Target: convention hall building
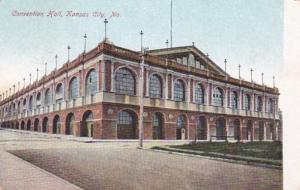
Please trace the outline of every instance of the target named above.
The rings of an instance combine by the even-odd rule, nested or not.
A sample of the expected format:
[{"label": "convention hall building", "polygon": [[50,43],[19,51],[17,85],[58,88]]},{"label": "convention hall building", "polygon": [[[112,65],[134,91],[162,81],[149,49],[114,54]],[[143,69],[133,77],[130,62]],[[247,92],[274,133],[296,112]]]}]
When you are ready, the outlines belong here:
[{"label": "convention hall building", "polygon": [[[282,127],[278,105],[279,92],[278,88],[262,85],[231,77],[205,54],[193,45],[177,47],[149,50],[143,54],[139,52],[116,46],[108,40],[104,40],[93,49],[82,53],[74,60],[68,61],[59,68],[6,97],[2,96],[0,104],[0,117],[1,127],[45,133],[71,135],[82,137],[91,137],[95,139],[137,139],[139,134],[138,127],[140,103],[140,96],[139,89],[143,85],[143,104],[144,108],[143,121],[145,139],[192,140],[219,140],[264,141],[281,140],[282,132]],[[144,62],[144,81],[140,84],[139,79],[142,58]]]}]

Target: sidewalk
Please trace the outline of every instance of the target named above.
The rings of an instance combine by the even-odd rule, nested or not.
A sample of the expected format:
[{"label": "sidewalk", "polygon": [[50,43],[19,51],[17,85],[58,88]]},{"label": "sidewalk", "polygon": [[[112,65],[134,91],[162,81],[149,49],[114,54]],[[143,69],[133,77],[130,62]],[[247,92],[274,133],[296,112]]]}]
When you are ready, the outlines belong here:
[{"label": "sidewalk", "polygon": [[59,190],[82,190],[82,189],[54,175],[31,164],[9,153],[4,151],[0,151],[0,190]]}]

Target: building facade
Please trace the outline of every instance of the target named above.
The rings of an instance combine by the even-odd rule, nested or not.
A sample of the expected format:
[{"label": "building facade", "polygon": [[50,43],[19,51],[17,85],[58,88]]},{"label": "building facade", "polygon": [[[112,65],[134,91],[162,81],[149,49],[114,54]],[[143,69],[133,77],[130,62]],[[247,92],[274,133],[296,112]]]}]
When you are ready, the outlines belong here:
[{"label": "building facade", "polygon": [[2,97],[0,105],[0,117],[1,127],[50,133],[89,137],[97,139],[138,139],[139,103],[140,96],[139,89],[143,84],[144,106],[144,139],[159,139],[222,140],[226,139],[247,141],[258,140],[281,140],[281,134],[282,128],[279,115],[278,103],[279,93],[278,89],[260,85],[231,77],[220,68],[207,56],[194,46],[188,46],[150,50],[144,56],[144,83],[139,84],[141,53],[119,47],[105,40],[89,52],[84,52],[71,62],[67,62],[63,66],[11,95],[7,98]]}]

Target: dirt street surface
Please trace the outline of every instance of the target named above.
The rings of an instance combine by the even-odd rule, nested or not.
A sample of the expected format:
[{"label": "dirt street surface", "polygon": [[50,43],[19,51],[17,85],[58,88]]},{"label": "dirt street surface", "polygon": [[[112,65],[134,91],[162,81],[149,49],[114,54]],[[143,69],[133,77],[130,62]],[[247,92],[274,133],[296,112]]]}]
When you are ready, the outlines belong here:
[{"label": "dirt street surface", "polygon": [[[6,143],[0,134],[0,146],[3,150],[8,151],[21,158],[77,186],[87,190],[110,189],[196,189],[215,190],[224,189],[233,190],[238,189],[257,190],[264,189],[273,190],[282,189],[282,170],[250,166],[200,158],[156,152],[145,150],[136,149],[136,143],[130,143],[111,142],[103,143],[84,143],[39,137],[35,137],[35,141],[30,141],[28,136],[18,137],[18,134],[8,134],[14,136],[10,139],[6,136]],[[14,141],[15,137],[19,139],[17,142]],[[29,173],[27,177],[31,177]]]}]

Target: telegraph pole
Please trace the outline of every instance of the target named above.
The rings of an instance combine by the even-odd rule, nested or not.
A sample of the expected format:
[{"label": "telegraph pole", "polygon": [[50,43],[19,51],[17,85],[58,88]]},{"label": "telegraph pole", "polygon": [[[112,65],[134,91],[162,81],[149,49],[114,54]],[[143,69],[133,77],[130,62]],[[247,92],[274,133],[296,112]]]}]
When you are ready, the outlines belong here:
[{"label": "telegraph pole", "polygon": [[140,73],[140,78],[139,82],[140,88],[139,86],[140,103],[139,126],[139,148],[143,148],[144,129],[143,122],[144,105],[143,99],[144,87],[143,83],[144,79],[144,57],[143,40],[143,31],[140,32],[141,38],[141,56]]}]

